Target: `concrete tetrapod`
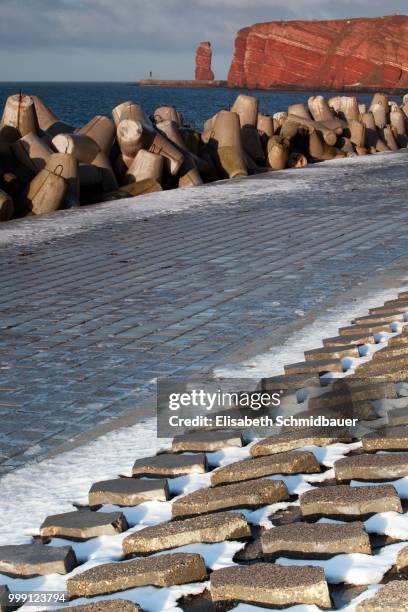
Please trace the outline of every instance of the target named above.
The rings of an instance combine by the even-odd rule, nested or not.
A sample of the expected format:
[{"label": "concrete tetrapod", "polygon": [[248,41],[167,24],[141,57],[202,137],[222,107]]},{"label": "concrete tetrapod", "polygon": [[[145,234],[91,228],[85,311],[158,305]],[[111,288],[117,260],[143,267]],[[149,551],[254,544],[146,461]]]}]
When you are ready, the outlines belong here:
[{"label": "concrete tetrapod", "polygon": [[203,184],[200,174],[198,170],[194,159],[192,155],[186,154],[184,157],[184,161],[180,169],[178,176],[178,187],[187,187],[198,186]]},{"label": "concrete tetrapod", "polygon": [[265,114],[258,113],[257,125],[257,129],[261,137],[265,142],[274,135],[275,130],[273,117]]},{"label": "concrete tetrapod", "polygon": [[286,137],[286,133],[290,133],[293,137],[295,134],[294,127],[307,129],[314,128],[320,133],[323,139],[327,144],[332,146],[336,144],[337,138],[336,132],[332,129],[327,127],[324,123],[318,122],[295,115],[289,114],[287,119],[281,127],[281,135]]},{"label": "concrete tetrapod", "polygon": [[241,128],[241,133],[242,143],[244,151],[256,164],[263,165],[265,160],[265,156],[262,145],[260,136],[258,131],[256,127],[251,125],[247,125]]},{"label": "concrete tetrapod", "polygon": [[348,123],[348,127],[350,132],[350,138],[351,142],[355,145],[357,149],[363,149],[365,146],[365,135],[366,127],[364,123],[356,120],[352,120]]},{"label": "concrete tetrapod", "polygon": [[79,130],[78,130],[77,134],[84,135],[92,139],[99,147],[101,151],[108,155],[110,153],[115,137],[116,130],[114,122],[108,117],[101,115],[97,115],[91,119],[88,123]]},{"label": "concrete tetrapod", "polygon": [[370,106],[370,111],[374,105],[379,104],[381,105],[387,110],[389,106],[389,96],[386,94],[382,92],[375,92],[373,96]]},{"label": "concrete tetrapod", "polygon": [[155,127],[166,136],[171,142],[184,151],[188,150],[181,134],[178,127],[177,123],[171,120],[165,120],[167,121],[158,122]]},{"label": "concrete tetrapod", "polygon": [[77,159],[74,155],[67,153],[53,153],[47,161],[46,169],[51,172],[58,174],[66,181],[66,190],[63,202],[63,208],[69,208],[79,206],[79,167]]},{"label": "concrete tetrapod", "polygon": [[37,115],[32,97],[22,94],[16,94],[8,97],[6,101],[0,125],[0,141],[5,142],[13,142],[31,132],[37,133],[39,129]]},{"label": "concrete tetrapod", "polygon": [[334,113],[330,108],[327,102],[323,96],[317,95],[319,96],[313,96],[308,99],[308,105],[309,111],[315,121],[323,121],[323,122],[334,119]]},{"label": "concrete tetrapod", "polygon": [[117,126],[117,132],[116,137],[122,154],[123,162],[129,167],[139,150],[143,148],[142,142],[143,126],[142,122],[140,120],[130,119],[123,119]]},{"label": "concrete tetrapod", "polygon": [[184,160],[178,174],[178,187],[185,187],[201,185],[203,182],[202,180],[196,164],[196,158],[199,162],[200,157],[194,156],[190,153],[180,132],[177,124],[173,121],[164,121],[156,125],[157,129],[165,135],[183,154]]},{"label": "concrete tetrapod", "polygon": [[382,130],[383,139],[387,146],[390,150],[395,151],[399,149],[393,130],[390,125],[386,125]]},{"label": "concrete tetrapod", "polygon": [[[343,157],[345,152],[335,146],[331,146],[324,142],[320,135],[318,133],[315,128],[309,128],[309,146],[308,153],[311,158],[318,160],[327,160],[332,159],[336,157]],[[350,141],[351,151],[354,154],[354,149]]]},{"label": "concrete tetrapod", "polygon": [[74,133],[76,134],[60,134],[54,137],[52,141],[52,144],[58,152],[63,153],[73,154],[77,159],[80,162],[88,164],[92,163],[100,152],[100,146],[91,138],[84,134]]},{"label": "concrete tetrapod", "polygon": [[11,149],[17,160],[21,163],[34,174],[36,174],[45,167],[48,160],[52,152],[51,148],[37,135],[32,131],[12,144]]},{"label": "concrete tetrapod", "polygon": [[398,108],[390,112],[390,124],[393,130],[399,147],[403,148],[407,146],[408,142],[407,133],[406,118],[402,110]]},{"label": "concrete tetrapod", "polygon": [[60,133],[73,133],[75,128],[59,120],[57,116],[49,109],[39,97],[35,96],[31,96],[32,101],[33,100],[37,116],[38,123],[41,130],[47,134],[47,136],[51,138]]},{"label": "concrete tetrapod", "polygon": [[14,213],[14,206],[12,198],[4,191],[0,189],[0,222],[7,221],[11,219]]},{"label": "concrete tetrapod", "polygon": [[245,176],[248,174],[244,159],[239,118],[236,113],[228,111],[220,111],[217,115],[215,120],[211,139],[216,145],[217,160],[219,165],[222,170],[230,179],[239,176]]},{"label": "concrete tetrapod", "polygon": [[243,127],[247,125],[251,125],[256,127],[257,123],[259,103],[257,97],[240,94],[237,97],[234,103],[231,108],[231,112],[233,112],[238,115],[241,127]]},{"label": "concrete tetrapod", "polygon": [[387,109],[381,104],[375,104],[370,107],[370,111],[373,115],[376,126],[380,129],[384,128],[387,124]]},{"label": "concrete tetrapod", "polygon": [[39,172],[31,182],[22,199],[22,204],[23,208],[37,215],[55,211],[61,208],[67,190],[68,184],[64,177],[64,165],[60,163],[60,157],[54,167],[55,158],[53,153],[50,157],[45,168]]},{"label": "concrete tetrapod", "polygon": [[403,102],[401,106],[401,109],[404,113],[407,118],[408,116],[408,94],[405,94],[403,98]]},{"label": "concrete tetrapod", "polygon": [[365,144],[366,148],[370,149],[374,151],[383,152],[389,150],[388,147],[382,139],[380,138],[374,118],[373,114],[370,112],[366,112],[362,117],[362,121],[366,128]]},{"label": "concrete tetrapod", "polygon": [[131,165],[127,171],[123,183],[128,184],[150,178],[160,183],[161,182],[163,167],[163,156],[140,149],[136,155]]},{"label": "concrete tetrapod", "polygon": [[152,128],[143,124],[142,122],[129,119],[125,119],[120,122],[117,128],[117,137],[126,165],[128,161],[126,158],[134,158],[139,150],[142,148],[152,153],[159,154],[166,158],[170,173],[175,176],[180,169],[184,159],[183,153],[176,148],[165,136]]},{"label": "concrete tetrapod", "polygon": [[181,113],[178,112],[174,106],[162,106],[155,109],[153,117],[156,124],[160,123],[164,121],[172,121],[178,125],[182,125],[182,120]]},{"label": "concrete tetrapod", "polygon": [[100,177],[100,182],[101,188],[103,192],[108,192],[116,190],[118,186],[117,180],[108,156],[102,151],[95,157],[92,163],[92,166],[98,169]]},{"label": "concrete tetrapod", "polygon": [[312,117],[308,109],[304,106],[305,105],[300,103],[298,104],[294,104],[289,106],[288,109],[288,115],[294,115],[307,121],[311,121]]},{"label": "concrete tetrapod", "polygon": [[340,96],[340,106],[338,114],[348,122],[355,120],[359,120],[360,114],[358,102],[355,96]]},{"label": "concrete tetrapod", "polygon": [[288,162],[289,154],[289,145],[287,141],[281,136],[276,135],[268,140],[267,147],[267,157],[269,165],[272,170],[281,170],[286,168]]},{"label": "concrete tetrapod", "polygon": [[276,133],[277,129],[281,127],[286,120],[288,116],[288,112],[278,112],[273,114],[274,125],[275,127],[275,131]]},{"label": "concrete tetrapod", "polygon": [[145,125],[152,127],[152,123],[145,113],[144,109],[139,105],[131,101],[127,101],[122,103],[115,107],[112,111],[112,115],[114,122],[117,127],[121,121],[127,119],[131,119],[135,121],[141,121]]},{"label": "concrete tetrapod", "polygon": [[259,103],[257,97],[245,95],[239,94],[230,110],[238,115],[241,128],[242,145],[246,153],[257,163],[263,163],[264,159],[264,155],[259,134],[257,130],[258,114]]}]

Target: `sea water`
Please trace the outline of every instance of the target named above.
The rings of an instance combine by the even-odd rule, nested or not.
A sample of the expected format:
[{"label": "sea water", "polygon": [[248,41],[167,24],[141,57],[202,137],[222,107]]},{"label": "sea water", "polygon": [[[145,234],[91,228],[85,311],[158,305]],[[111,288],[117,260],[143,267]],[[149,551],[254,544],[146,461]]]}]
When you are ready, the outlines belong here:
[{"label": "sea water", "polygon": [[[308,97],[322,93],[317,91],[301,92],[253,91],[223,88],[187,88],[143,87],[130,83],[84,83],[55,82],[51,83],[2,82],[0,86],[0,104],[2,108],[9,95],[21,92],[39,96],[61,120],[74,126],[82,126],[94,116],[99,114],[111,116],[112,107],[127,100],[132,100],[142,105],[150,116],[157,107],[164,105],[172,105],[182,112],[187,125],[201,129],[204,121],[221,109],[229,109],[240,92],[257,96],[260,102],[260,111],[267,114],[272,114],[279,111],[285,111],[290,104],[307,103]],[[358,98],[361,103],[368,103],[372,96],[368,94],[359,94]],[[339,94],[334,92],[323,92],[327,98]],[[394,96],[395,101],[401,102],[401,97]]]}]

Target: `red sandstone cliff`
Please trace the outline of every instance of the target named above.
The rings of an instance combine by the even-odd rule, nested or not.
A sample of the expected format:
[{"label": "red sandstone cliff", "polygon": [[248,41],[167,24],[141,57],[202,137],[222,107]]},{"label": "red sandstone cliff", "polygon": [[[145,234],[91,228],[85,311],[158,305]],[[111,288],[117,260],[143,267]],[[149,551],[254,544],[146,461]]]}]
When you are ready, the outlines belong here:
[{"label": "red sandstone cliff", "polygon": [[196,57],[195,80],[214,80],[214,74],[211,68],[212,55],[211,42],[201,42],[198,46],[196,52]]},{"label": "red sandstone cliff", "polygon": [[274,87],[325,88],[339,89],[350,86],[393,88],[408,88],[408,16],[391,16],[378,18],[362,18],[346,20],[269,22],[256,24],[239,31],[236,38],[233,58],[228,77],[228,84],[235,87],[264,88]]}]

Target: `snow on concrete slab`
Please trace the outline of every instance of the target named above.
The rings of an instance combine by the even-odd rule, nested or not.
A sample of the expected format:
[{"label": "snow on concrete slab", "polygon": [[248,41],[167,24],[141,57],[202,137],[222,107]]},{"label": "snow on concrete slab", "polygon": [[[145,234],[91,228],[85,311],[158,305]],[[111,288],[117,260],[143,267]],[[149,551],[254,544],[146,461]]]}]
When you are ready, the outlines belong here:
[{"label": "snow on concrete slab", "polygon": [[[246,542],[229,541],[210,544],[191,544],[171,549],[170,553],[198,553],[204,560],[206,567],[212,570],[216,570],[231,566],[236,565],[233,561],[234,555],[246,546]],[[153,556],[156,556],[163,553],[158,553]]]},{"label": "snow on concrete slab", "polygon": [[365,530],[369,533],[375,533],[381,535],[386,535],[395,539],[408,540],[408,513],[402,514],[394,512],[385,512],[376,514],[371,517],[364,522]]},{"label": "snow on concrete slab", "polygon": [[385,546],[375,555],[370,555],[359,553],[345,554],[337,555],[327,560],[300,559],[290,559],[283,557],[276,559],[277,564],[288,566],[289,565],[309,565],[323,568],[328,582],[334,584],[343,583],[355,585],[366,585],[379,583],[383,577],[391,568],[395,564],[399,551],[403,548],[407,546],[406,542],[399,543]]},{"label": "snow on concrete slab", "polygon": [[[364,521],[364,528],[366,532],[381,535],[386,535],[395,539],[404,540],[408,540],[408,513],[401,514],[393,511],[374,514],[368,519]],[[344,523],[344,521],[323,517],[316,522],[320,523]]]},{"label": "snow on concrete slab", "polygon": [[246,509],[238,511],[244,514],[247,520],[250,524],[255,525],[269,529],[275,527],[270,518],[270,517],[280,510],[284,510],[290,507],[295,506],[299,506],[299,501],[292,502],[280,502],[263,507],[253,511]]},{"label": "snow on concrete slab", "polygon": [[312,445],[303,447],[302,449],[298,449],[312,452],[319,463],[327,467],[332,468],[337,460],[341,459],[351,452],[362,447],[362,442],[358,441],[350,444],[342,443],[336,443],[323,447],[319,447]]},{"label": "snow on concrete slab", "polygon": [[245,446],[241,447],[231,447],[216,451],[208,453],[207,454],[208,465],[212,468],[223,467],[235,462],[250,458],[250,449],[255,443],[259,439],[255,439],[249,444]]}]

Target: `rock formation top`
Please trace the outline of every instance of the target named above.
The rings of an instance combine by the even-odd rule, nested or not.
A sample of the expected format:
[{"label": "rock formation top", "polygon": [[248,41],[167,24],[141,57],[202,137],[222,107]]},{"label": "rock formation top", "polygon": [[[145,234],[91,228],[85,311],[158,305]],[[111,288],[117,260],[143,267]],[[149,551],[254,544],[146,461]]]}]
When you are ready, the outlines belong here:
[{"label": "rock formation top", "polygon": [[214,80],[214,74],[211,68],[212,55],[211,42],[201,42],[198,46],[196,52],[195,80],[207,80],[211,81]]},{"label": "rock formation top", "polygon": [[237,34],[232,62],[229,73],[228,84],[235,87],[264,88],[277,87],[342,89],[347,87],[376,88],[408,88],[408,16],[396,15],[386,17],[320,21],[285,21],[261,23],[242,29]]}]

